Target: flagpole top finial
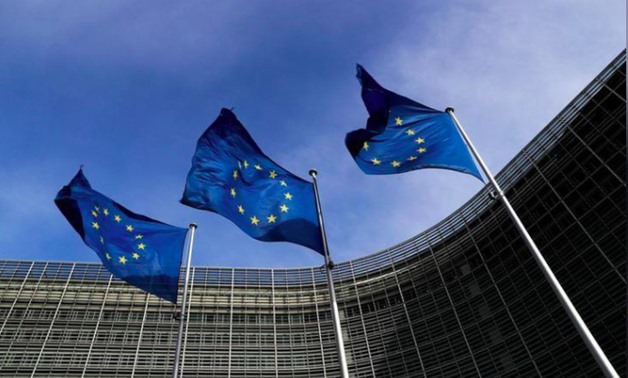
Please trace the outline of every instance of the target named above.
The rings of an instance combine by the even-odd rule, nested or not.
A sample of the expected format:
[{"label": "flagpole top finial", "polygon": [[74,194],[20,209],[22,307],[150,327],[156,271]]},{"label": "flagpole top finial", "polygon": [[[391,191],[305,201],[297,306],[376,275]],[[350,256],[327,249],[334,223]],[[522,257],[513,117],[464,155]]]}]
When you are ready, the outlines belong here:
[{"label": "flagpole top finial", "polygon": [[190,222],[189,227],[192,228],[196,229],[198,226],[196,223],[191,223]]},{"label": "flagpole top finial", "polygon": [[319,172],[315,169],[310,169],[309,171],[309,175],[313,177],[316,177],[318,173]]},{"label": "flagpole top finial", "polygon": [[452,107],[447,107],[445,110],[445,112],[449,113],[453,113],[454,112],[454,108]]}]

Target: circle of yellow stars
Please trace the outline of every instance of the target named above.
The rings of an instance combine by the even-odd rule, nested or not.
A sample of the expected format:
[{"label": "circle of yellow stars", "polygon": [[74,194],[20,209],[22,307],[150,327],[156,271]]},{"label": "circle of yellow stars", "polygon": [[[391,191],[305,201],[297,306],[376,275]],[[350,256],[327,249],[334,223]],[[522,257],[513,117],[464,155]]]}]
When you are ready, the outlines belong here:
[{"label": "circle of yellow stars", "polygon": [[[277,222],[282,213],[289,213],[290,209],[289,203],[293,200],[293,195],[289,192],[287,182],[279,177],[280,175],[274,170],[268,170],[267,177],[278,182],[281,187],[284,188],[283,196],[284,202],[280,204],[276,210],[276,213],[272,213],[267,216],[258,217],[257,215],[248,215],[246,210],[242,204],[235,205],[238,212],[240,214],[247,217],[250,225],[258,227],[273,224]],[[244,169],[248,169],[251,164],[246,160],[237,163],[240,170]],[[233,199],[237,199],[238,193],[235,187],[231,187],[228,192]],[[264,169],[258,162],[252,166],[259,173],[264,172]],[[237,170],[234,170],[232,176],[234,180],[237,180],[240,175]]]},{"label": "circle of yellow stars", "polygon": [[[136,242],[136,248],[128,257],[125,255],[118,256],[115,258],[108,252],[104,253],[106,259],[111,262],[112,260],[120,264],[125,265],[130,261],[129,258],[138,262],[142,256],[140,253],[146,250],[147,245],[142,240],[144,235],[137,233],[133,234],[135,230],[132,224],[125,224],[122,221],[122,217],[118,214],[113,214],[113,217],[109,217],[111,213],[108,208],[103,208],[101,212],[100,206],[94,205],[93,209],[90,212],[93,218],[91,222],[91,228],[97,231],[100,231],[102,222],[101,219],[105,222],[109,219],[113,219],[114,224],[120,226],[124,226],[124,230],[131,234],[131,235]],[[99,240],[102,245],[105,245],[106,241],[102,235],[99,235]]]},{"label": "circle of yellow stars", "polygon": [[[412,141],[419,147],[415,150],[417,154],[410,155],[406,159],[406,161],[411,162],[418,159],[420,155],[426,153],[428,149],[424,146],[425,144],[425,138],[418,137]],[[400,116],[394,117],[395,126],[405,127],[402,125],[404,124],[403,120]],[[374,166],[379,166],[384,162],[376,157],[373,157],[370,161]],[[394,168],[398,168],[402,166],[402,161],[394,160],[388,163]],[[404,132],[410,137],[414,137],[416,134],[416,130],[409,128]],[[363,144],[362,149],[368,153],[370,146],[366,140]]]}]

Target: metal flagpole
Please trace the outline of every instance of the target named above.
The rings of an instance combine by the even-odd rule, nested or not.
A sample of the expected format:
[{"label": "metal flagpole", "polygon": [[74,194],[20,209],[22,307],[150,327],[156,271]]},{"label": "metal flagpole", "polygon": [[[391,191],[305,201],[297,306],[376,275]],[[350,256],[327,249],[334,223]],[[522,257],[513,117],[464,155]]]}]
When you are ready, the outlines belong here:
[{"label": "metal flagpole", "polygon": [[532,253],[533,256],[568,315],[601,369],[606,377],[611,378],[620,378],[604,353],[582,319],[548,265],[508,200],[486,165],[473,145],[455,115],[453,108],[449,107],[445,110],[452,118],[459,131],[479,164],[496,191],[497,196],[506,208],[521,236]]},{"label": "metal flagpole", "polygon": [[308,172],[313,179],[314,190],[318,216],[321,232],[324,254],[328,285],[330,299],[337,346],[341,373],[342,378],[349,378],[341,326],[340,323],[338,307],[336,300],[335,292],[332,274],[333,263],[330,258],[329,253],[323,219],[318,190],[316,177],[318,172],[314,169],[312,169]]},{"label": "metal flagpole", "polygon": [[187,297],[191,264],[191,259],[195,230],[198,226],[192,222],[189,226],[190,235],[187,254],[186,265],[185,283],[180,317],[180,321],[177,341],[176,348],[174,365],[173,372],[173,378],[177,378],[178,376],[182,342],[184,326],[186,322],[186,309]]}]

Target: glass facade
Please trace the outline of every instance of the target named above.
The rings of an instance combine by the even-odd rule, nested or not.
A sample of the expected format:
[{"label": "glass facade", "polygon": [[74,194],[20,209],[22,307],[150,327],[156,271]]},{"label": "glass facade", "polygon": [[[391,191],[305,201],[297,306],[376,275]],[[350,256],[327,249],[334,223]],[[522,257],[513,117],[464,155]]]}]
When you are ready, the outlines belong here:
[{"label": "glass facade", "polygon": [[[354,377],[590,377],[602,374],[504,210],[486,188],[446,219],[411,239],[372,255],[339,264],[333,270],[350,375]],[[626,313],[626,144],[625,55],[624,51],[496,176],[561,284],[618,372],[625,377]],[[0,376],[170,377],[179,322],[173,318],[173,306],[112,278],[100,264],[12,261],[0,261]],[[183,365],[184,377],[339,377],[339,371],[325,273],[320,267],[297,269],[250,269],[193,267]]]}]

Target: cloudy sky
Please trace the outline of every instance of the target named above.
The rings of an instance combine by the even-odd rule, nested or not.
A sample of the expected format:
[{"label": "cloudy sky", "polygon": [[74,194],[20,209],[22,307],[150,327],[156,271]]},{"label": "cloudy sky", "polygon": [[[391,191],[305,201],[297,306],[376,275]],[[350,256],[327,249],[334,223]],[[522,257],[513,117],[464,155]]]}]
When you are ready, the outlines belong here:
[{"label": "cloudy sky", "polygon": [[291,172],[305,178],[309,169],[316,166],[332,258],[338,262],[364,256],[402,241],[437,223],[472,197],[483,185],[471,176],[444,170],[425,170],[394,176],[367,176],[361,173],[344,147],[344,134],[365,124],[366,116],[355,74],[355,63],[361,63],[383,86],[440,110],[451,105],[492,171],[496,173],[626,46],[626,3],[620,0],[499,2],[493,1],[246,1],[15,1],[0,1],[0,258],[96,262],[98,256],[85,246],[52,202],[58,190],[71,179],[81,165],[94,188],[134,211],[177,226],[199,223],[192,264],[210,266],[283,267],[321,265],[321,256],[297,244],[256,242],[223,217],[178,204],[197,139],[223,107],[232,108],[265,153]]}]

